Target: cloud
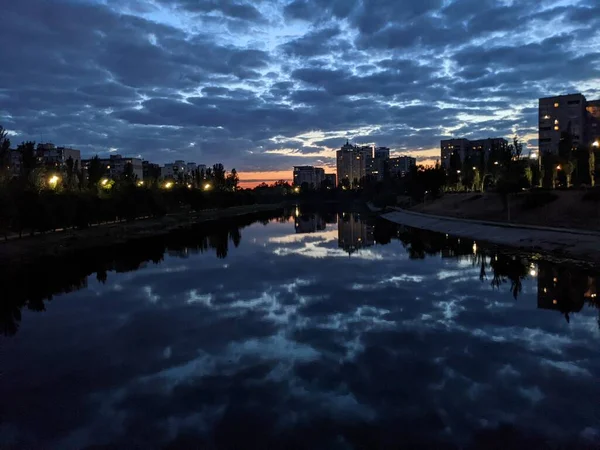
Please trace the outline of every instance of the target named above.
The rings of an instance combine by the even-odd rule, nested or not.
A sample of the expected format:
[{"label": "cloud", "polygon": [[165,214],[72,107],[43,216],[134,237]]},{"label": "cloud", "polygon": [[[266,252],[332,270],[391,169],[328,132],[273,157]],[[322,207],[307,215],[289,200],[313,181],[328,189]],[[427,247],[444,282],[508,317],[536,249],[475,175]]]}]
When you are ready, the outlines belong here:
[{"label": "cloud", "polygon": [[[578,0],[566,7],[558,0],[506,2],[498,0],[409,1],[379,0],[192,1],[188,0],[70,1],[72,0],[11,2],[3,10],[0,57],[8,69],[0,72],[0,123],[10,131],[14,141],[43,139],[83,149],[84,157],[118,148],[121,153],[138,155],[162,163],[176,158],[210,164],[222,162],[239,170],[289,170],[293,163],[318,163],[346,137],[364,139],[402,151],[426,152],[438,147],[440,138],[459,133],[471,137],[505,136],[518,132],[534,145],[537,121],[528,109],[542,96],[581,91],[591,97],[600,94],[594,83],[600,76],[600,33],[597,1]],[[296,143],[292,157],[273,153],[272,138]]]}]

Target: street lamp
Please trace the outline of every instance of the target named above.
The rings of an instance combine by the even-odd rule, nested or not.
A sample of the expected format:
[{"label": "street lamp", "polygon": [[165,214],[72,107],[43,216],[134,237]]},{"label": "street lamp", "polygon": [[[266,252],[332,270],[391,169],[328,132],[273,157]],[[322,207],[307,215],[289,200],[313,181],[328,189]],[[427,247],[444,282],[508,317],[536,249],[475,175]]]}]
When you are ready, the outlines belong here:
[{"label": "street lamp", "polygon": [[165,189],[169,189],[173,187],[173,182],[169,181],[165,183],[164,186]]},{"label": "street lamp", "polygon": [[498,165],[499,163],[500,162],[496,161],[495,160],[494,165]]},{"label": "street lamp", "polygon": [[461,173],[461,170],[458,170],[456,171],[458,175],[459,174]]},{"label": "street lamp", "polygon": [[141,180],[137,182],[137,186],[141,187],[142,186],[144,185],[144,181]]},{"label": "street lamp", "polygon": [[593,142],[592,145],[592,146],[597,148],[600,147],[600,140],[597,140]]},{"label": "street lamp", "polygon": [[476,169],[475,165],[474,167],[472,167],[473,170],[477,170]]},{"label": "street lamp", "polygon": [[105,178],[100,181],[101,186],[106,186],[109,181],[107,178]]},{"label": "street lamp", "polygon": [[560,171],[561,169],[561,165],[557,165],[557,170]]},{"label": "street lamp", "polygon": [[296,186],[294,189],[295,194],[296,193],[299,193],[300,191],[300,187]]},{"label": "street lamp", "polygon": [[52,175],[48,180],[48,182],[49,186],[53,189],[56,188],[56,187],[60,180],[60,177],[56,175]]},{"label": "street lamp", "polygon": [[210,190],[212,187],[210,183],[206,183],[203,187],[205,191]]}]

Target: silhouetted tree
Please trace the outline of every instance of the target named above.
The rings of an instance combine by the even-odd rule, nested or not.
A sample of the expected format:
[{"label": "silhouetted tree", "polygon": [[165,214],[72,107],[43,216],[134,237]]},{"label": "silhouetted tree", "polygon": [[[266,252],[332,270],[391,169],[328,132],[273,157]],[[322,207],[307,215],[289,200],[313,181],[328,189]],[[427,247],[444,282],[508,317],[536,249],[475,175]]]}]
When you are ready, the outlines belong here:
[{"label": "silhouetted tree", "polygon": [[226,187],[225,182],[225,170],[223,165],[219,163],[213,165],[212,174],[213,172],[213,180],[214,186],[218,189],[223,189]]},{"label": "silhouetted tree", "polygon": [[105,167],[101,162],[98,156],[96,154],[91,160],[89,164],[88,171],[88,182],[90,188],[95,188],[98,184],[104,175],[105,171]]},{"label": "silhouetted tree", "polygon": [[0,172],[7,168],[10,164],[10,147],[11,143],[7,136],[8,136],[8,132],[0,125]]},{"label": "silhouetted tree", "polygon": [[226,180],[226,189],[232,191],[236,191],[238,188],[239,181],[239,177],[235,168],[233,168],[231,172],[227,175]]}]

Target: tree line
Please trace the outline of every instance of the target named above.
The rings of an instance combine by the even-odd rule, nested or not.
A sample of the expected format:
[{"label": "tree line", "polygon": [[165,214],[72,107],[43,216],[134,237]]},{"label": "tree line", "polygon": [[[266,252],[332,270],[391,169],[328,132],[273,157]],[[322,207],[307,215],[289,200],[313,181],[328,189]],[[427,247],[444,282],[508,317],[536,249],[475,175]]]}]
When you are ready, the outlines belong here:
[{"label": "tree line", "polygon": [[[255,192],[239,190],[239,177],[234,168],[228,173],[222,164],[217,164],[205,170],[198,169],[166,179],[160,177],[160,170],[150,170],[147,178],[142,180],[137,178],[130,163],[125,164],[122,173],[111,179],[106,165],[95,155],[85,170],[70,157],[63,164],[45,163],[38,155],[35,142],[23,142],[13,150],[7,132],[0,125],[0,234],[6,238],[13,233],[19,236],[65,228],[84,228],[101,223],[136,219],[142,217],[161,217],[167,214],[189,210],[197,211],[207,209],[262,203],[267,201]],[[11,166],[16,160],[19,164],[18,170]]]}]

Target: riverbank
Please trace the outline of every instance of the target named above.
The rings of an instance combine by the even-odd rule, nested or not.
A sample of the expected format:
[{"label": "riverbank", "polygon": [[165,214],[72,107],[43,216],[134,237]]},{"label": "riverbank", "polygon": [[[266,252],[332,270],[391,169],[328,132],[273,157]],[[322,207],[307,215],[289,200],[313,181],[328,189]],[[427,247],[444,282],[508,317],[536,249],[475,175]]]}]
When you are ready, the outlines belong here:
[{"label": "riverbank", "polygon": [[112,223],[81,230],[73,229],[0,242],[0,265],[20,266],[50,257],[62,257],[82,251],[87,251],[102,247],[116,245],[147,238],[162,236],[178,230],[188,229],[194,225],[209,222],[262,212],[275,211],[283,208],[283,204],[256,204],[220,209],[166,216],[162,218],[153,218],[128,222]]},{"label": "riverbank", "polygon": [[539,254],[554,260],[571,260],[600,266],[600,233],[591,231],[511,224],[455,218],[417,213],[413,211],[398,210],[381,215],[383,218],[400,225],[453,235],[459,237],[469,238],[482,242]]},{"label": "riverbank", "polygon": [[495,193],[472,193],[446,194],[441,198],[414,205],[409,211],[441,216],[447,216],[464,219],[478,220],[539,226],[548,226],[561,228],[600,231],[600,203],[594,200],[592,193],[581,190],[562,191],[533,191],[511,196],[508,209],[503,202],[501,196]]}]

